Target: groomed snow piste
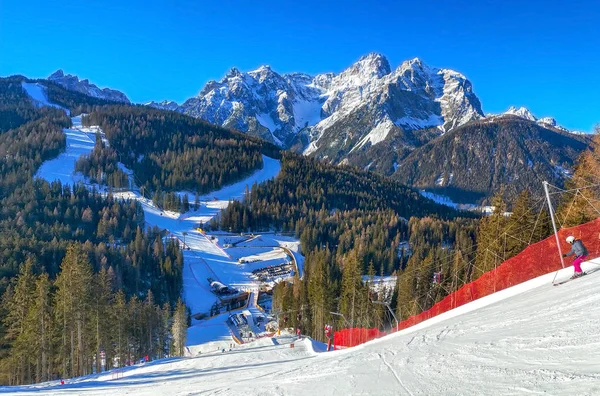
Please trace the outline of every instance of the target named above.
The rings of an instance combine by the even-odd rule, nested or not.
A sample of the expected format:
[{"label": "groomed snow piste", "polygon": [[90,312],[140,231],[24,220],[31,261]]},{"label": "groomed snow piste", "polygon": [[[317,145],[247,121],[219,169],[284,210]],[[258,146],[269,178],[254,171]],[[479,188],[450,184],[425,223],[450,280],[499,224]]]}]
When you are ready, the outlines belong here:
[{"label": "groomed snow piste", "polygon": [[[483,298],[408,329],[354,348],[340,351],[317,353],[310,341],[296,342],[295,348],[290,348],[291,336],[262,340],[224,352],[203,353],[200,357],[165,360],[123,370],[118,378],[110,372],[67,381],[62,386],[55,382],[31,386],[0,388],[0,393],[27,394],[34,392],[53,395],[189,395],[193,394],[220,395],[503,395],[539,394],[560,395],[600,395],[600,259],[595,264],[588,262],[583,266],[589,275],[556,287],[550,285],[555,274],[549,274]],[[571,276],[572,267],[559,273],[559,279]]]}]

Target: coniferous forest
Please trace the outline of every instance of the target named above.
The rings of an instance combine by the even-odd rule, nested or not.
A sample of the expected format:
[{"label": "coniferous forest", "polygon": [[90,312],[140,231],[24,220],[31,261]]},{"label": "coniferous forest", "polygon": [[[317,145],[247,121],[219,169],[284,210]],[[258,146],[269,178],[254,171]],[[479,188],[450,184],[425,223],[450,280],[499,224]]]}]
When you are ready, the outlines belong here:
[{"label": "coniferous forest", "polygon": [[[155,358],[171,354],[182,354],[187,320],[186,307],[178,301],[181,294],[183,257],[177,245],[164,243],[162,233],[157,229],[145,229],[143,211],[135,201],[119,201],[81,186],[70,186],[34,179],[35,173],[43,161],[56,157],[66,144],[62,129],[70,126],[70,119],[62,109],[35,106],[21,86],[22,77],[0,79],[0,264],[0,291],[2,295],[0,333],[0,383],[20,384],[90,373],[98,370],[103,362],[105,368],[124,365],[147,355]],[[74,111],[104,104],[92,98],[72,93],[48,83],[48,95]]]},{"label": "coniferous forest", "polygon": [[[84,122],[91,125],[100,125],[110,143],[111,148],[120,154],[119,160],[135,172],[139,186],[147,191],[158,205],[167,209],[180,210],[182,203],[169,197],[166,193],[178,191],[187,191],[199,194],[204,194],[241,179],[263,166],[262,153],[277,158],[279,149],[273,145],[258,139],[224,129],[178,113],[152,109],[147,107],[135,107],[122,105],[103,108],[95,111],[85,118]],[[96,168],[106,173],[111,171],[105,167]]]}]

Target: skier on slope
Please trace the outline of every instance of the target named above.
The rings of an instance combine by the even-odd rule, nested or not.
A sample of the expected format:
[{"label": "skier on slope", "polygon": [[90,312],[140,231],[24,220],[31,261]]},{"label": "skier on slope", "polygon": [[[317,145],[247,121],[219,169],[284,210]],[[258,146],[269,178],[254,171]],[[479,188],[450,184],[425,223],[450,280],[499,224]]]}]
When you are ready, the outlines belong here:
[{"label": "skier on slope", "polygon": [[582,276],[583,274],[581,267],[581,263],[587,258],[588,252],[586,248],[580,239],[576,240],[574,236],[568,236],[566,239],[567,242],[572,245],[571,250],[567,253],[562,256],[567,257],[574,254],[575,258],[573,262],[574,270],[574,274],[571,279]]}]

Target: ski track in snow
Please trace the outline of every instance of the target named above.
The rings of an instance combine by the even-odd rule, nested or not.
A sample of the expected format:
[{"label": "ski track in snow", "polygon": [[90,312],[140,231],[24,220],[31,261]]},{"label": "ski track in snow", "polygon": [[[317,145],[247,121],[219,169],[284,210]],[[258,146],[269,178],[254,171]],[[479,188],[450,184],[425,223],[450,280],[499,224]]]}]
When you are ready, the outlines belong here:
[{"label": "ski track in snow", "polygon": [[[221,353],[214,349],[193,358],[167,359],[124,369],[122,378],[113,380],[111,372],[68,380],[63,387],[56,382],[0,389],[0,393],[23,395],[34,392],[52,395],[156,395],[171,394],[244,395],[517,395],[525,394],[578,395],[600,395],[600,343],[598,325],[600,314],[600,259],[582,264],[589,275],[558,287],[551,286],[554,273],[548,274],[465,305],[408,329],[356,347],[333,352],[317,353],[311,340],[296,341],[292,335],[282,333],[281,337],[264,339]],[[559,280],[569,277],[573,270],[568,268],[559,272]]]}]

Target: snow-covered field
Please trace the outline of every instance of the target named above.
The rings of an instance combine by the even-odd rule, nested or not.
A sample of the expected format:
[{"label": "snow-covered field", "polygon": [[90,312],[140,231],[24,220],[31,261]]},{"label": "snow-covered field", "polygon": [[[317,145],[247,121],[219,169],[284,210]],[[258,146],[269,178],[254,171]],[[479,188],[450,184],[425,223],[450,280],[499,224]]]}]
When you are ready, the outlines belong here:
[{"label": "snow-covered field", "polygon": [[[264,339],[225,351],[205,351],[197,357],[165,360],[126,369],[118,380],[110,373],[69,380],[62,386],[55,382],[45,384],[0,389],[0,393],[68,395],[82,394],[89,395],[187,395],[191,394],[222,395],[509,395],[536,394],[563,395],[600,395],[600,273],[598,264],[584,263],[584,268],[590,275],[556,287],[550,285],[554,274],[549,274],[478,300],[413,327],[357,347],[339,351],[318,353],[309,340],[298,342],[290,349],[290,335]],[[561,271],[559,278],[571,276],[572,267]]]}]

